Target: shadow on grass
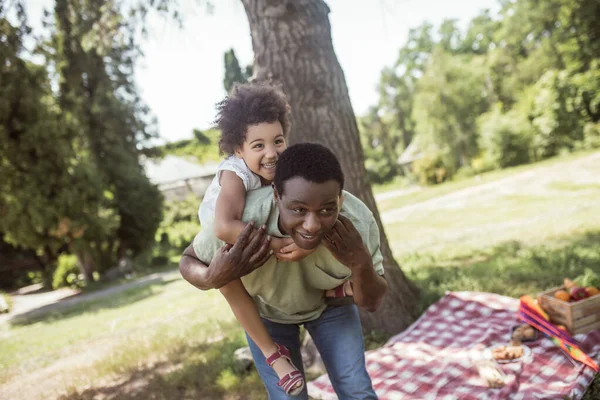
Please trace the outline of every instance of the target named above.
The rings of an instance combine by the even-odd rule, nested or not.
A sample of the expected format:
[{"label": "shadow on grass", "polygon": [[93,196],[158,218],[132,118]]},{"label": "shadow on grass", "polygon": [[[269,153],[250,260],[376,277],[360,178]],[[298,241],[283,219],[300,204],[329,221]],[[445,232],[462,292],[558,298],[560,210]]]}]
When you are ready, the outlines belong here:
[{"label": "shadow on grass", "polygon": [[583,397],[582,400],[595,400],[600,399],[600,374],[598,374],[594,380],[589,388],[588,388]]},{"label": "shadow on grass", "polygon": [[253,366],[248,371],[235,365],[233,353],[237,349],[248,345],[238,329],[235,334],[229,332],[228,337],[216,342],[191,345],[183,343],[171,349],[168,354],[168,360],[149,366],[137,366],[127,367],[117,375],[126,377],[116,382],[84,389],[71,389],[69,393],[60,397],[59,400],[89,400],[101,398],[106,400],[121,399],[204,399],[208,400],[219,399],[237,399],[252,400],[265,399],[265,392],[261,381]]},{"label": "shadow on grass", "polygon": [[9,323],[13,326],[24,326],[36,323],[42,321],[53,321],[70,318],[77,316],[84,313],[94,313],[104,309],[117,308],[145,299],[156,294],[156,288],[165,286],[181,279],[177,278],[169,279],[158,278],[146,281],[141,284],[134,284],[129,288],[120,290],[118,286],[104,291],[93,293],[75,295],[66,297],[55,303],[46,305],[15,316]]},{"label": "shadow on grass", "polygon": [[408,276],[421,290],[421,297],[419,307],[419,314],[443,296],[446,291],[479,291],[496,293],[517,298],[524,294],[534,294],[561,285],[564,277],[574,278],[584,273],[588,268],[600,275],[600,232],[590,232],[586,234],[543,246],[527,247],[516,241],[507,242],[491,248],[475,252],[467,257],[451,259],[443,259],[421,254],[414,254],[403,257],[400,261]]}]

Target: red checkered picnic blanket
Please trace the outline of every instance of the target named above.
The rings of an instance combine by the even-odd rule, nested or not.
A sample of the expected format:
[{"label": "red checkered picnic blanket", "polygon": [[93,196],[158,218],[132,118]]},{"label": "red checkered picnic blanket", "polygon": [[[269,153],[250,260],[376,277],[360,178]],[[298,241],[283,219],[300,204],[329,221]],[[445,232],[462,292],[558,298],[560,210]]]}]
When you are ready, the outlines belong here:
[{"label": "red checkered picnic blanket", "polygon": [[[484,347],[510,341],[510,329],[517,323],[516,312],[520,303],[516,299],[488,293],[468,292],[451,292],[433,305],[407,330],[393,337],[381,348],[366,353],[367,367],[379,399],[410,399],[419,400],[440,399],[444,400],[459,399],[469,400],[500,399],[524,400],[533,399],[562,399],[565,395],[572,399],[580,399],[594,377],[594,370],[577,361],[575,367],[568,357],[549,339],[541,335],[537,341],[524,343],[532,350],[532,356],[528,360],[501,365],[507,378],[505,387],[496,389],[488,388],[486,383],[479,375],[469,356],[477,346]],[[600,330],[588,334],[574,336],[582,350],[597,362],[600,357]],[[328,377],[325,375],[307,385],[311,397],[324,400],[337,399]]]}]

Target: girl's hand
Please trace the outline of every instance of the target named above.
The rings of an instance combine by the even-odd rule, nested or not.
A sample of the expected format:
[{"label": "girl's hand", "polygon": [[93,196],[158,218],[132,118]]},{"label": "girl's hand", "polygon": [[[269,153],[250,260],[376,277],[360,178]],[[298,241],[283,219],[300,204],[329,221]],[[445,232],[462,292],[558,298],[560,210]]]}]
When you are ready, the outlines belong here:
[{"label": "girl's hand", "polygon": [[313,252],[315,250],[307,250],[299,248],[293,241],[291,238],[272,238],[271,247],[277,259],[281,261],[298,261],[304,258]]}]

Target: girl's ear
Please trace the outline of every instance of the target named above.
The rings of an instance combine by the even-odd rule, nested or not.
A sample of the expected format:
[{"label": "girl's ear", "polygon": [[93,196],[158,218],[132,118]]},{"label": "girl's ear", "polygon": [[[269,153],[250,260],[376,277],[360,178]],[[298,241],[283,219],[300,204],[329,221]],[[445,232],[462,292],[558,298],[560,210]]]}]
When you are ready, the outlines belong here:
[{"label": "girl's ear", "polygon": [[236,157],[239,159],[242,159],[242,154],[241,149],[238,145],[238,147],[236,147],[234,152]]}]

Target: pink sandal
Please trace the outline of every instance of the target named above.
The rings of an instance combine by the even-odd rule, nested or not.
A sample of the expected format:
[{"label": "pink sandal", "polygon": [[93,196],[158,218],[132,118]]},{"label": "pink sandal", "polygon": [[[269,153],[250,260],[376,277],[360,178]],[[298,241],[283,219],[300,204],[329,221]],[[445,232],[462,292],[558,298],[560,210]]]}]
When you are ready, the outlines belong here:
[{"label": "pink sandal", "polygon": [[[296,396],[300,394],[304,388],[304,378],[301,372],[296,367],[292,361],[290,352],[288,348],[282,345],[276,344],[278,350],[271,355],[266,359],[266,363],[271,367],[275,362],[281,358],[285,358],[292,366],[295,370],[281,378],[276,385],[283,389],[285,393],[292,396]],[[295,388],[294,387],[298,382],[302,383],[299,387]]]},{"label": "pink sandal", "polygon": [[344,283],[333,289],[334,290],[334,294],[333,298],[340,298],[352,296],[352,294],[347,294],[353,292],[353,289],[352,284],[350,280],[348,280],[344,282]]}]

